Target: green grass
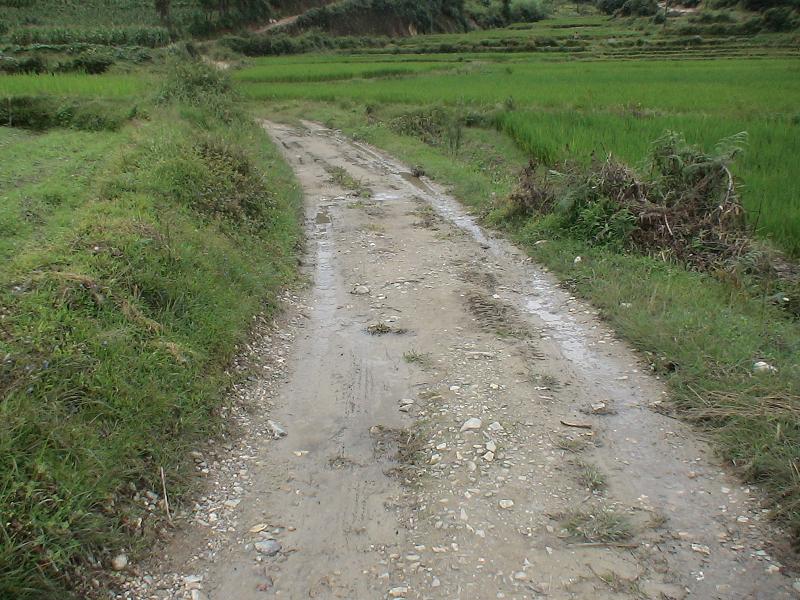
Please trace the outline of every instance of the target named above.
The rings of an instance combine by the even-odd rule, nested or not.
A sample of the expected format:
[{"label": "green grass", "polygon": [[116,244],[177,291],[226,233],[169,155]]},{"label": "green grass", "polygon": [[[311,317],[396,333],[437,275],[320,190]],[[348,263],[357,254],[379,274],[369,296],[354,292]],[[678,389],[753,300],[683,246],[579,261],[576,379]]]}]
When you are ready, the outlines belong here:
[{"label": "green grass", "polygon": [[[225,371],[260,311],[272,312],[279,287],[293,280],[301,194],[290,170],[261,128],[228,112],[225,122],[200,106],[172,105],[150,108],[151,119],[114,131],[87,132],[54,129],[41,134],[0,127],[0,311],[0,560],[0,597],[20,599],[66,597],[90,556],[104,564],[123,547],[130,553],[145,552],[163,511],[148,512],[135,497],[149,490],[160,495],[160,468],[164,469],[173,502],[187,489],[187,452],[225,426],[218,413],[230,378]],[[196,104],[220,106],[199,95]]]},{"label": "green grass", "polygon": [[[251,99],[262,100],[302,99],[328,102],[349,99],[363,103],[388,103],[465,105],[479,107],[493,106],[512,98],[516,106],[578,110],[618,110],[633,106],[662,111],[735,115],[772,114],[796,115],[800,88],[800,61],[783,59],[765,61],[741,59],[716,62],[641,61],[637,62],[543,62],[532,56],[519,55],[513,64],[475,61],[449,73],[422,73],[413,78],[388,79],[377,81],[349,81],[314,83],[274,83],[268,86],[256,84],[241,86],[242,93]],[[780,89],[782,93],[776,97],[774,89]],[[247,78],[246,70],[238,77]]]},{"label": "green grass", "polygon": [[80,73],[0,75],[0,103],[4,97],[15,96],[46,95],[52,96],[97,98],[121,98],[128,99],[142,95],[152,88],[154,79],[145,73],[139,72],[135,74],[109,74],[90,76]]},{"label": "green grass", "polygon": [[[492,197],[504,198],[514,185],[519,168],[525,163],[526,153],[506,135],[494,129],[466,128],[461,149],[455,155],[443,144],[432,146],[414,137],[394,133],[386,125],[402,107],[385,107],[371,112],[368,121],[363,107],[356,105],[274,104],[269,112],[317,119],[392,152],[408,164],[422,165],[427,174],[452,188],[454,194],[494,226],[503,229],[540,263],[549,267],[577,293],[597,306],[612,326],[653,362],[653,368],[667,381],[676,414],[710,431],[722,456],[749,482],[762,486],[777,518],[790,527],[796,540],[800,534],[800,481],[794,466],[800,458],[800,323],[762,297],[730,282],[644,256],[623,254],[592,246],[555,229],[545,220],[509,220]],[[753,372],[753,362],[763,359],[777,368],[775,373],[758,375]],[[584,260],[576,265],[573,257],[580,255]],[[534,244],[541,239],[548,239],[546,244]]]},{"label": "green grass", "polygon": [[441,68],[447,66],[447,62],[432,61],[357,63],[347,61],[299,64],[296,60],[284,60],[280,62],[261,58],[256,60],[254,65],[244,70],[234,73],[233,79],[244,82],[289,82],[312,81],[328,81],[359,78],[364,79],[409,75]]},{"label": "green grass", "polygon": [[[688,141],[708,147],[723,138],[745,130],[750,135],[747,153],[735,168],[744,185],[742,195],[752,226],[792,255],[800,256],[800,185],[793,173],[800,159],[800,61],[792,59],[731,59],[723,61],[643,61],[547,62],[530,55],[503,57],[504,61],[471,59],[440,73],[423,72],[392,79],[261,83],[249,81],[247,68],[240,74],[242,95],[255,100],[298,100],[395,106],[446,105],[461,113],[492,113],[496,125],[532,156],[553,164],[566,159],[588,160],[592,154],[612,154],[634,163],[640,161],[651,141],[670,128],[684,133]],[[328,67],[332,73],[346,71],[345,65],[329,66],[328,59],[310,55],[275,64],[277,68],[309,69],[320,79]],[[370,64],[363,55],[346,59],[365,69]],[[270,59],[259,60],[259,72],[269,68]],[[383,56],[375,65],[384,68],[392,58]]]},{"label": "green grass", "polygon": [[633,537],[633,528],[628,518],[623,514],[599,507],[591,511],[576,511],[566,516],[562,522],[563,529],[572,537],[591,543],[604,543],[623,542]]}]

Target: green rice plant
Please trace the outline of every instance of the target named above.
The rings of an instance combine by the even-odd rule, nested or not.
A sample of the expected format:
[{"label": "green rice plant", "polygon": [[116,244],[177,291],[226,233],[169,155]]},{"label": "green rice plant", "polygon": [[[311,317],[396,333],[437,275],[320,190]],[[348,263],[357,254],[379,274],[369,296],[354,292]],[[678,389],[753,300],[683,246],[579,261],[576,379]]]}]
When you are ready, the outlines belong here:
[{"label": "green rice plant", "polygon": [[[545,62],[521,55],[518,62],[509,58],[432,73],[424,69],[399,79],[324,81],[327,72],[338,78],[354,67],[365,70],[391,64],[386,57],[348,56],[341,66],[323,55],[260,60],[252,76],[256,78],[273,64],[277,74],[309,70],[318,81],[271,82],[263,83],[249,79],[248,68],[237,75],[242,94],[253,99],[296,99],[332,101],[344,98],[371,105],[408,105],[425,107],[408,110],[408,115],[444,113],[442,106],[468,107],[473,112],[491,114],[489,121],[538,161],[551,165],[564,160],[589,161],[592,156],[612,155],[636,165],[648,151],[650,142],[667,129],[686,132],[687,141],[709,147],[721,139],[744,130],[750,135],[746,151],[733,170],[744,185],[741,194],[752,227],[791,254],[800,256],[800,182],[793,175],[794,166],[800,159],[800,139],[795,105],[800,101],[800,78],[794,77],[797,63],[788,60],[664,61],[568,63]],[[409,129],[398,116],[388,121],[394,129]],[[444,124],[430,133],[431,139],[443,137]],[[410,63],[401,55],[395,64],[406,66]],[[513,96],[513,106],[496,109]],[[771,91],[775,89],[783,91],[777,98]]]},{"label": "green rice plant", "polygon": [[99,76],[92,76],[81,73],[57,73],[53,74],[23,74],[0,77],[0,98],[40,95],[63,97],[120,98],[130,99],[140,97],[150,89],[152,77],[147,74],[134,75],[122,74],[106,74]]}]

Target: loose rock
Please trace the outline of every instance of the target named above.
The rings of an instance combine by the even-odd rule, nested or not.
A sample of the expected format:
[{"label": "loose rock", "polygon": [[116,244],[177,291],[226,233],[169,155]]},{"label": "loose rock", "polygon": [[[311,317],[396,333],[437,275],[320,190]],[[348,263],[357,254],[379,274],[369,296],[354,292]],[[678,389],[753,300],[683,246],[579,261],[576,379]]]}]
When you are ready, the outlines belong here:
[{"label": "loose rock", "polygon": [[273,556],[280,552],[283,546],[278,541],[274,540],[263,540],[255,543],[254,547],[258,553],[268,556]]},{"label": "loose rock", "polygon": [[481,419],[473,417],[465,421],[460,430],[462,432],[473,430],[478,430],[482,425]]},{"label": "loose rock", "polygon": [[116,571],[122,571],[127,567],[128,563],[128,557],[124,554],[119,554],[113,558],[111,562],[112,569]]},{"label": "loose rock", "polygon": [[272,420],[268,420],[267,423],[271,431],[274,438],[277,439],[287,436],[287,431],[277,422]]}]

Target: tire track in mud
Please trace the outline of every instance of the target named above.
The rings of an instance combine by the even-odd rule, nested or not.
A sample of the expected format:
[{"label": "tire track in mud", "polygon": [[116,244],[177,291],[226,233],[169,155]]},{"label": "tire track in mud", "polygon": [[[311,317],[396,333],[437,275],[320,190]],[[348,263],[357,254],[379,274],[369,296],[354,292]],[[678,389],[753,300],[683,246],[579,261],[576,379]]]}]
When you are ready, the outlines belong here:
[{"label": "tire track in mud", "polygon": [[[165,595],[119,596],[223,600],[267,598],[527,598],[572,599],[793,598],[792,583],[768,551],[769,530],[757,505],[757,494],[725,474],[689,428],[652,410],[663,399],[664,387],[644,370],[633,353],[600,322],[595,311],[571,297],[508,242],[487,235],[442,188],[412,176],[405,167],[380,152],[313,123],[293,126],[264,122],[265,128],[284,150],[305,192],[309,244],[308,273],[314,283],[302,302],[308,308],[286,361],[287,376],[267,408],[256,405],[254,423],[273,418],[289,430],[286,438],[255,437],[249,443],[258,463],[249,469],[251,482],[221,528],[190,527],[168,550],[173,559]],[[340,167],[372,191],[363,198],[332,181],[329,167]],[[272,540],[282,546],[273,556],[257,552],[256,543]],[[378,324],[403,334],[369,335],[368,326]],[[156,583],[131,586],[148,592],[158,588]],[[265,398],[256,379],[252,398]]]}]

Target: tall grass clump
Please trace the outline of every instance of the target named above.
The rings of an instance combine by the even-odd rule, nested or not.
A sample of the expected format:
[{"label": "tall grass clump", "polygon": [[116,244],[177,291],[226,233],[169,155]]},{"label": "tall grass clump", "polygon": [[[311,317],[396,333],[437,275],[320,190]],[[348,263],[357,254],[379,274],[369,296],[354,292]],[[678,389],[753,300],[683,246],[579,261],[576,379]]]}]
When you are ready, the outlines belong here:
[{"label": "tall grass clump", "polygon": [[[82,595],[82,586],[120,550],[133,555],[147,546],[165,515],[161,487],[161,468],[173,503],[186,488],[187,452],[223,426],[219,416],[228,379],[226,367],[253,323],[253,314],[274,309],[277,289],[292,278],[300,194],[289,170],[262,130],[245,118],[234,118],[235,109],[224,84],[197,75],[201,64],[176,71],[189,74],[189,81],[180,81],[174,72],[152,120],[113,134],[59,132],[17,138],[13,153],[3,159],[22,181],[22,188],[3,190],[8,199],[0,209],[0,255],[0,495],[0,597],[20,600]],[[80,150],[64,184],[61,149],[74,136],[81,136]],[[16,152],[27,152],[53,168],[28,172]],[[210,104],[232,106],[226,122],[202,103],[220,96]],[[91,136],[112,140],[95,148]],[[194,94],[199,98],[191,107],[181,99]]]},{"label": "tall grass clump", "polygon": [[170,58],[167,71],[157,97],[158,102],[162,104],[175,102],[201,110],[199,114],[211,114],[222,121],[229,122],[241,116],[234,105],[235,95],[228,75],[201,62],[178,55]]}]

